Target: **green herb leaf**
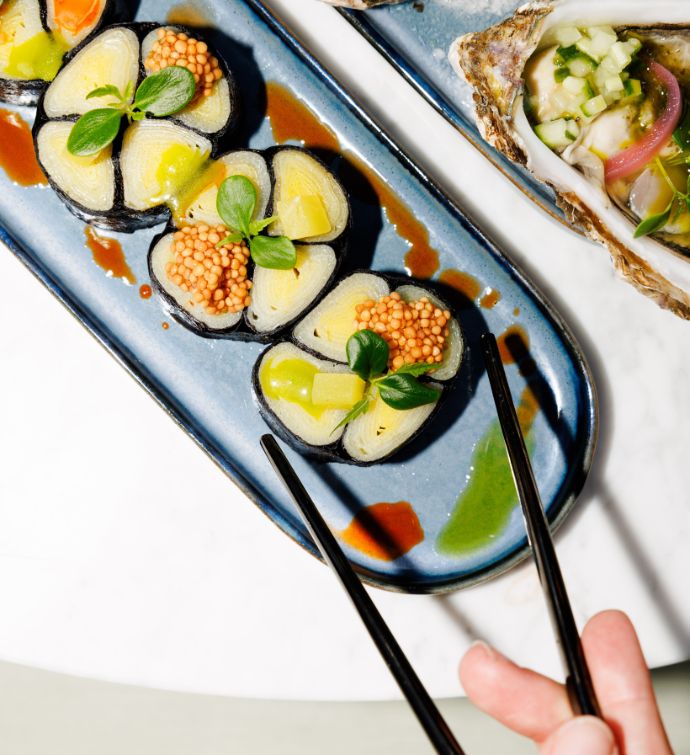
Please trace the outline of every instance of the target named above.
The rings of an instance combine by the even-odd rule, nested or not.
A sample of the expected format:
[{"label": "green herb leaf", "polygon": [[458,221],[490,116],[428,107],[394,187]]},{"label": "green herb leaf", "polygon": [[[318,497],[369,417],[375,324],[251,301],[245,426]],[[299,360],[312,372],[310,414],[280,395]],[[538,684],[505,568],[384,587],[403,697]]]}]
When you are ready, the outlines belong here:
[{"label": "green herb leaf", "polygon": [[418,376],[423,375],[433,370],[437,369],[439,365],[435,363],[433,364],[429,364],[425,362],[418,362],[411,364],[405,364],[396,370],[394,374],[408,374],[414,376]]},{"label": "green herb leaf", "polygon": [[80,117],[71,129],[67,144],[68,151],[72,154],[80,156],[94,155],[112,142],[116,137],[119,131],[122,114],[119,110],[115,110],[108,108],[102,108],[89,111]]},{"label": "green herb leaf", "polygon": [[216,244],[216,248],[219,248],[228,244],[233,244],[241,242],[245,237],[240,233],[235,233],[227,236],[220,241]]},{"label": "green herb leaf", "polygon": [[106,96],[116,96],[120,101],[124,99],[119,89],[113,85],[108,85],[99,87],[91,91],[86,95],[86,99],[98,98]]},{"label": "green herb leaf", "polygon": [[341,427],[347,424],[368,411],[370,403],[370,398],[366,396],[359,401],[358,401],[339,423],[335,426],[331,432],[332,434]]},{"label": "green herb leaf", "polygon": [[680,120],[672,136],[673,140],[682,151],[690,150],[690,109],[686,105]]},{"label": "green herb leaf", "polygon": [[673,199],[664,212],[648,217],[637,226],[634,233],[634,237],[637,238],[651,234],[662,228],[668,221],[670,216],[673,203]]},{"label": "green herb leaf", "polygon": [[146,118],[146,113],[142,111],[138,110],[130,110],[127,114],[132,121],[140,121]]},{"label": "green herb leaf", "polygon": [[376,383],[382,400],[388,405],[395,409],[406,410],[433,403],[439,398],[441,391],[424,384],[412,375],[392,373]]},{"label": "green herb leaf", "polygon": [[196,85],[193,74],[187,69],[180,66],[170,66],[145,78],[137,89],[134,101],[134,106],[142,111],[150,113],[157,117],[166,117],[182,110],[191,100],[194,96],[196,91]]},{"label": "green herb leaf", "polygon": [[254,236],[259,234],[265,228],[277,219],[277,216],[272,216],[261,220],[251,221],[249,224],[249,235]]},{"label": "green herb leaf", "polygon": [[267,268],[285,270],[294,268],[296,264],[296,252],[293,242],[286,237],[282,236],[277,237],[261,236],[256,236],[250,239],[250,249],[252,258],[256,265]]},{"label": "green herb leaf", "polygon": [[232,229],[241,232],[245,237],[249,237],[251,220],[256,204],[257,196],[255,187],[249,179],[244,176],[237,175],[226,178],[221,184],[217,195],[216,208],[224,223]]},{"label": "green herb leaf", "polygon": [[385,372],[389,356],[389,347],[385,340],[375,332],[366,329],[355,332],[348,340],[346,344],[346,351],[349,368],[365,381],[369,380]]},{"label": "green herb leaf", "polygon": [[134,83],[132,80],[128,80],[124,93],[122,97],[124,101],[128,102],[132,97],[134,93]]}]

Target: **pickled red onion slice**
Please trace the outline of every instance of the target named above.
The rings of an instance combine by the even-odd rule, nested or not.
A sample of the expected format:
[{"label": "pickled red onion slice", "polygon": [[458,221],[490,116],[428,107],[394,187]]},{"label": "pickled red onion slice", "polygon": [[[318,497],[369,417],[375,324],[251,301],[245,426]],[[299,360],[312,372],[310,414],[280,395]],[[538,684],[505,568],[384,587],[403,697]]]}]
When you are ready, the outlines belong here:
[{"label": "pickled red onion slice", "polygon": [[672,73],[657,62],[652,62],[649,67],[652,73],[666,88],[667,96],[665,108],[647,133],[637,142],[606,160],[605,167],[605,179],[607,183],[626,177],[641,169],[654,158],[669,140],[679,121],[682,108],[682,98],[678,81]]}]

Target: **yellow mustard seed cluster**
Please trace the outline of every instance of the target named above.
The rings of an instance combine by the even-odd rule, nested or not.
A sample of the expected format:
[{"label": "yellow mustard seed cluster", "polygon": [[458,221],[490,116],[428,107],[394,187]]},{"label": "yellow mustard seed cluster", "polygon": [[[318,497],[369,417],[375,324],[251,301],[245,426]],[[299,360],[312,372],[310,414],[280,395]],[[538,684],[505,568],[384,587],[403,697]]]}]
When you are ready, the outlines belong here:
[{"label": "yellow mustard seed cluster", "polygon": [[376,301],[370,300],[356,306],[355,327],[359,330],[369,329],[379,334],[389,345],[389,369],[398,369],[405,364],[421,362],[432,364],[441,362],[449,333],[450,312],[436,307],[426,296],[415,302],[405,302],[396,291]]},{"label": "yellow mustard seed cluster", "polygon": [[250,253],[245,241],[215,247],[230,231],[223,225],[214,226],[201,225],[185,227],[175,233],[173,239],[173,258],[166,266],[166,273],[171,281],[191,295],[189,306],[202,305],[208,314],[223,314],[239,312],[251,304],[250,290],[253,283],[247,277],[247,265]]},{"label": "yellow mustard seed cluster", "polygon": [[210,54],[206,43],[192,38],[183,32],[178,32],[168,29],[158,29],[157,38],[145,62],[145,69],[150,72],[157,72],[165,68],[176,65],[187,68],[194,76],[197,86],[197,97],[211,95],[214,83],[223,76],[217,57]]}]

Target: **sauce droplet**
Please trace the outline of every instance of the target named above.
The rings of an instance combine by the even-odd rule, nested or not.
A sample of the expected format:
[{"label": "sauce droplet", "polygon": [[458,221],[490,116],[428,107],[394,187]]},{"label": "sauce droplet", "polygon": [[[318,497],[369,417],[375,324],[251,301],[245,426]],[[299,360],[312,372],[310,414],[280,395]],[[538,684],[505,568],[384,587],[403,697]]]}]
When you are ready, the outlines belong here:
[{"label": "sauce droplet", "polygon": [[[471,472],[467,485],[458,498],[448,522],[438,537],[437,544],[439,551],[451,555],[461,555],[471,553],[492,543],[505,529],[518,502],[504,440],[499,422],[495,420],[476,446],[470,466]],[[533,448],[533,440],[530,436],[530,431],[540,407],[528,386],[523,392],[517,410],[518,419],[529,451]]]},{"label": "sauce droplet", "polygon": [[87,225],[84,230],[86,245],[92,252],[94,262],[107,272],[108,276],[122,279],[132,285],[136,282],[136,278],[128,265],[121,245],[117,240],[97,234],[93,228]]},{"label": "sauce droplet", "polygon": [[[410,275],[420,278],[430,278],[439,269],[439,256],[437,251],[431,247],[427,229],[415,216],[410,209],[372,168],[352,153],[346,151],[342,154],[353,169],[365,177],[399,236],[411,245],[405,255],[405,265]],[[284,86],[276,82],[268,82],[266,86],[267,94],[267,111],[275,141],[281,143],[291,139],[302,141],[307,147],[326,149],[336,153],[341,153],[341,146],[337,136],[307,105],[297,98]]]},{"label": "sauce droplet", "polygon": [[211,19],[208,18],[197,6],[192,3],[182,3],[171,8],[166,15],[166,22],[172,24],[178,24],[193,27],[209,27],[214,25]]},{"label": "sauce droplet", "polygon": [[513,315],[516,317],[519,316],[520,312],[520,308],[519,307],[515,307],[513,311]]},{"label": "sauce droplet", "polygon": [[162,324],[162,328],[165,330],[168,330],[169,328],[169,324],[167,322],[163,322]]},{"label": "sauce droplet", "polygon": [[502,298],[500,292],[494,289],[489,288],[480,299],[480,304],[482,308],[488,309],[492,309],[500,300]]},{"label": "sauce droplet", "polygon": [[151,286],[147,284],[142,284],[139,289],[139,294],[142,299],[147,299],[151,298],[152,294],[152,290]]},{"label": "sauce droplet", "polygon": [[453,268],[449,268],[442,271],[439,277],[440,282],[451,287],[463,295],[465,300],[460,305],[464,307],[469,307],[479,296],[483,287],[479,280],[469,274]]},{"label": "sauce droplet", "polygon": [[376,559],[387,561],[395,560],[413,548],[424,539],[424,532],[413,508],[409,502],[402,501],[394,503],[381,502],[373,504],[359,511],[345,530],[339,533],[343,541],[354,548]]},{"label": "sauce droplet", "polygon": [[17,113],[4,109],[0,109],[0,165],[11,180],[22,186],[47,185],[47,181],[36,159],[30,127]]}]

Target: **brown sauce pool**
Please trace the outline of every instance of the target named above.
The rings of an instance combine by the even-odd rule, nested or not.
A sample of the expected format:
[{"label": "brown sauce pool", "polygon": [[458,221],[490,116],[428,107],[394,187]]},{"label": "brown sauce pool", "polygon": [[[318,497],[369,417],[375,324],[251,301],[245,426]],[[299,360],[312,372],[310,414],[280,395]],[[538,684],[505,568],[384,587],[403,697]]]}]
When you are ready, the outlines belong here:
[{"label": "brown sauce pool", "polygon": [[345,530],[341,531],[340,536],[345,543],[374,558],[386,561],[393,561],[409,551],[424,539],[424,532],[413,508],[409,502],[401,501],[393,503],[383,502],[373,504],[359,511]]},{"label": "brown sauce pool", "polygon": [[501,334],[497,338],[499,352],[501,359],[504,364],[517,364],[522,368],[529,362],[533,361],[529,351],[529,337],[524,328],[518,325],[512,325]]},{"label": "brown sauce pool", "polygon": [[213,21],[209,18],[193,3],[182,3],[171,8],[166,15],[166,22],[172,24],[176,24],[194,27],[208,27],[213,25]]},{"label": "brown sauce pool", "polygon": [[495,289],[489,288],[485,294],[481,297],[480,302],[480,307],[487,309],[492,309],[501,299],[501,293]]},{"label": "brown sauce pool", "polygon": [[482,283],[472,275],[453,268],[449,268],[442,271],[439,277],[440,281],[445,284],[460,292],[467,301],[467,307],[478,298],[483,289]]},{"label": "brown sauce pool", "polygon": [[47,185],[47,181],[36,159],[30,127],[17,113],[4,109],[0,109],[0,165],[11,180],[22,186]]},{"label": "brown sauce pool", "polygon": [[[390,189],[382,178],[369,166],[357,157],[346,151],[343,156],[357,171],[365,176],[398,234],[409,243],[410,247],[405,256],[405,265],[410,275],[420,278],[429,278],[439,269],[439,253],[431,247],[427,229],[414,215],[409,207]],[[308,148],[321,148],[341,153],[341,146],[336,134],[318,118],[316,114],[285,87],[277,82],[268,82],[266,86],[267,92],[267,111],[275,141],[281,143],[290,139],[301,140]]]},{"label": "brown sauce pool", "polygon": [[109,276],[122,279],[132,285],[136,283],[136,278],[128,265],[121,245],[117,240],[97,234],[93,228],[87,225],[84,230],[86,245],[92,252],[94,262],[102,268]]}]

